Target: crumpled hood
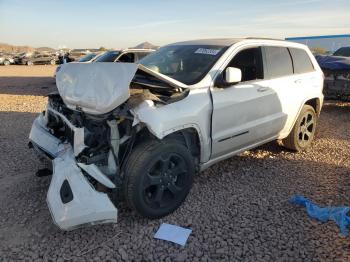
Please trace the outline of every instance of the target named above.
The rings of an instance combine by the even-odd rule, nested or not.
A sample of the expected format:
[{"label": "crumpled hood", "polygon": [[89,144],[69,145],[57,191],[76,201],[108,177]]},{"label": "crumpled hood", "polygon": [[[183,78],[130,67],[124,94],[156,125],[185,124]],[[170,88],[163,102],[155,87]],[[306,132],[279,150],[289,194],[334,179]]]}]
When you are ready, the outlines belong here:
[{"label": "crumpled hood", "polygon": [[109,112],[124,102],[129,98],[129,85],[135,74],[138,67],[137,64],[131,63],[68,63],[63,65],[56,75],[56,84],[59,92],[64,102],[69,108],[74,109],[78,108],[88,113],[95,114],[103,114]]},{"label": "crumpled hood", "polygon": [[114,109],[128,99],[130,95],[129,88],[131,82],[136,73],[137,69],[141,70],[157,78],[175,88],[187,88],[188,86],[176,80],[157,72],[151,70],[140,64],[130,63],[73,63],[63,64],[56,75],[56,84],[61,97],[66,105],[70,108],[74,110],[78,108],[86,113],[95,114],[102,114],[107,113]]}]

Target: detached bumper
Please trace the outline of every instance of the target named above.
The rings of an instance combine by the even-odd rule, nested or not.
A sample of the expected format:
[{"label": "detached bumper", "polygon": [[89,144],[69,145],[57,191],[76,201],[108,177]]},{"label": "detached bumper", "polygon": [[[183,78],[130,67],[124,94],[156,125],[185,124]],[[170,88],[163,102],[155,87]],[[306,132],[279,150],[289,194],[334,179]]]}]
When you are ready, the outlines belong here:
[{"label": "detached bumper", "polygon": [[54,221],[62,230],[71,230],[86,225],[91,225],[104,223],[117,222],[117,210],[106,194],[96,191],[90,184],[82,173],[81,169],[77,166],[72,149],[69,147],[62,151],[58,157],[53,160],[53,175],[47,196],[47,202]]},{"label": "detached bumper", "polygon": [[113,223],[117,222],[117,209],[106,194],[101,192],[96,191],[86,178],[77,164],[72,147],[68,144],[62,144],[61,141],[49,133],[45,127],[45,120],[41,114],[34,122],[29,137],[30,141],[38,148],[53,158],[53,174],[47,197],[47,203],[54,221],[61,230],[71,230],[86,225],[91,225],[105,223]]}]

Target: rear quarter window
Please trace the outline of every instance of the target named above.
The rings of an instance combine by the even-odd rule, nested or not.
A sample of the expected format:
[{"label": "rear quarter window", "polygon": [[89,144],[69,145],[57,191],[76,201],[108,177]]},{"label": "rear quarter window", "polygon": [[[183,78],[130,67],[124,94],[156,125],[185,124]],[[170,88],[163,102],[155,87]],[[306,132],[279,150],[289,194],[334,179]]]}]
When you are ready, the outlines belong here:
[{"label": "rear quarter window", "polygon": [[309,56],[305,50],[296,48],[289,48],[293,61],[294,69],[294,73],[297,74],[310,72],[314,71],[314,67],[311,61]]},{"label": "rear quarter window", "polygon": [[268,66],[268,75],[270,78],[274,78],[286,76],[294,74],[293,73],[293,66],[291,56],[287,48],[285,47],[280,47],[268,46],[270,47],[265,47],[267,64]]}]

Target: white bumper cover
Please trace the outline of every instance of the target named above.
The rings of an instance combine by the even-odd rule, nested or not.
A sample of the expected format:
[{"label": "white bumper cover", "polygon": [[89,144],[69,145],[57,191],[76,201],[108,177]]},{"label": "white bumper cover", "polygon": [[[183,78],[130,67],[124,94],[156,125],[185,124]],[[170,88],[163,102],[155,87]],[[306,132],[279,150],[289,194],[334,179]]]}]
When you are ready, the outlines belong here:
[{"label": "white bumper cover", "polygon": [[44,126],[44,119],[41,114],[34,122],[30,134],[30,140],[38,146],[39,148],[55,158],[53,161],[53,174],[47,197],[47,202],[53,219],[60,229],[65,230],[71,230],[86,225],[91,225],[104,223],[117,222],[117,209],[106,194],[101,192],[96,191],[83,174],[81,169],[77,165],[72,148],[69,144],[63,144],[55,137],[48,132]]},{"label": "white bumper cover", "polygon": [[[104,223],[117,222],[117,210],[105,193],[102,193],[95,190],[82,173],[81,169],[77,166],[72,149],[70,146],[62,150],[57,158],[53,159],[53,175],[47,196],[47,202],[54,221],[62,230],[70,230],[87,224],[91,225]],[[70,200],[70,190],[73,197],[68,203],[64,203],[66,197]],[[67,186],[71,189],[67,190]]]},{"label": "white bumper cover", "polygon": [[29,140],[32,142],[41,149],[53,158],[57,156],[58,152],[58,148],[61,141],[57,138],[50,134],[48,130],[45,127],[46,123],[44,118],[42,114],[40,114],[35,120],[33,123],[29,136]]}]

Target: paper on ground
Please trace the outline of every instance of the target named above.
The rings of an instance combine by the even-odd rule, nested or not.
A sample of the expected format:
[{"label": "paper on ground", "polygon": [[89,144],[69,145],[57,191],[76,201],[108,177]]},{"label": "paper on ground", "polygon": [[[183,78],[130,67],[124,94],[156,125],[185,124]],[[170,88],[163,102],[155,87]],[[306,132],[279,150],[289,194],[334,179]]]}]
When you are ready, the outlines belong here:
[{"label": "paper on ground", "polygon": [[185,245],[188,238],[192,231],[193,230],[189,229],[169,224],[165,223],[163,223],[158,230],[155,235],[154,238],[170,241],[181,245],[183,246]]}]

